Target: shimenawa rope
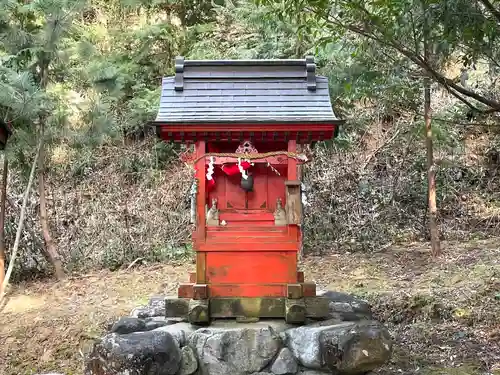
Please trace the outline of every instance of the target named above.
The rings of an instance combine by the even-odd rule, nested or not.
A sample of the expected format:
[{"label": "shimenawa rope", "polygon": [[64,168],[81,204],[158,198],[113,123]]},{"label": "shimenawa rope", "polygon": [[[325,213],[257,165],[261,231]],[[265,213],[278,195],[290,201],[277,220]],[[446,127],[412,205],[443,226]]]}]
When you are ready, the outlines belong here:
[{"label": "shimenawa rope", "polygon": [[308,162],[310,160],[303,154],[299,154],[294,152],[282,151],[272,151],[274,152],[260,153],[207,153],[197,158],[192,161],[193,164],[203,158],[212,156],[215,157],[233,157],[239,159],[245,160],[262,159],[273,156],[284,155],[291,158],[295,158],[300,160],[304,162]]}]

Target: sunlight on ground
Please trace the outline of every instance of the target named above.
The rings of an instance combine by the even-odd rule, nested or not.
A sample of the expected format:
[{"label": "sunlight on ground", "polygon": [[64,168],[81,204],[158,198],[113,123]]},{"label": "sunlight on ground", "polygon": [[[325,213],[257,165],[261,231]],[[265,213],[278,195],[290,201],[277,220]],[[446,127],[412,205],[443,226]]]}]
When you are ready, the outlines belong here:
[{"label": "sunlight on ground", "polygon": [[[377,374],[396,374],[400,368],[413,369],[406,372],[431,375],[477,375],[464,365],[471,358],[477,362],[478,358],[499,356],[489,345],[488,333],[500,326],[500,314],[495,313],[495,301],[500,275],[497,241],[490,243],[453,244],[440,259],[433,260],[425,250],[426,245],[401,247],[374,254],[353,253],[348,255],[338,254],[303,259],[302,266],[308,281],[315,281],[320,289],[350,292],[368,298],[374,305],[384,319],[402,319],[395,337],[402,345],[396,345],[392,364]],[[106,330],[108,324],[129,313],[134,307],[145,304],[152,295],[175,295],[178,284],[186,280],[194,265],[156,265],[112,272],[105,271],[89,275],[71,278],[59,283],[47,281],[20,286],[12,292],[2,312],[0,328],[0,356],[0,373],[7,375],[27,375],[34,372],[55,371],[76,375],[80,375],[82,360],[80,352],[86,352],[94,340]],[[436,311],[441,314],[451,311],[447,321],[438,322],[427,319]],[[459,353],[463,358],[452,366],[444,365],[454,353]],[[456,340],[456,333],[464,334],[467,339]],[[409,345],[413,348],[410,354],[405,347]],[[498,363],[497,359],[491,359],[489,363]],[[456,345],[468,345],[465,349]],[[473,324],[480,324],[476,330]]]},{"label": "sunlight on ground", "polygon": [[25,313],[34,310],[40,309],[45,307],[45,298],[42,296],[16,295],[7,300],[5,306],[2,310],[2,313],[7,314],[11,313],[16,314]]}]

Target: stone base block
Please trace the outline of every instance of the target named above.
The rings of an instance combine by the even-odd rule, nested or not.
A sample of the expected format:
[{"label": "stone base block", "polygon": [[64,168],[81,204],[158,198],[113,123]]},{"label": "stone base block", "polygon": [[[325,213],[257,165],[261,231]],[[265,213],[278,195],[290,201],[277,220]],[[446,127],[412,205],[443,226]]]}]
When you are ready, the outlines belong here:
[{"label": "stone base block", "polygon": [[287,299],[285,302],[285,320],[287,323],[296,324],[304,323],[307,316],[307,312],[305,303],[303,299]]},{"label": "stone base block", "polygon": [[209,304],[209,300],[197,300],[193,299],[189,301],[189,310],[187,320],[192,324],[208,324],[210,321]]},{"label": "stone base block", "polygon": [[259,319],[274,318],[280,318],[284,319],[288,322],[298,324],[303,323],[308,319],[318,320],[330,318],[329,306],[330,301],[327,297],[306,297],[297,299],[277,298],[228,298],[194,299],[169,297],[165,299],[165,315],[167,318],[176,317],[182,318],[195,324],[205,324],[214,319],[230,318],[240,321],[254,321]]},{"label": "stone base block", "polygon": [[[389,360],[392,352],[392,340],[386,328],[372,318],[369,304],[347,294],[336,292],[325,292],[319,297],[309,297],[293,299],[279,298],[239,298],[200,300],[185,298],[152,297],[147,306],[142,306],[133,310],[133,317],[124,317],[110,327],[110,332],[97,342],[85,360],[85,375],[120,375],[124,374],[173,375],[250,375],[270,374],[279,375],[311,375],[331,373],[342,375],[365,374],[382,366]],[[312,324],[301,324],[303,317]],[[207,327],[207,317],[213,319]],[[185,323],[188,319],[199,324]]]}]

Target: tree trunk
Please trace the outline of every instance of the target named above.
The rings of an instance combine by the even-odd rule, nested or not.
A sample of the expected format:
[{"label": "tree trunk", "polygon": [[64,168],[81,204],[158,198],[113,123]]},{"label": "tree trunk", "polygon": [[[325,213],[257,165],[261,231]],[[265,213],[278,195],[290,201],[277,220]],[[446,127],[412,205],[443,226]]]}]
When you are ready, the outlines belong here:
[{"label": "tree trunk", "polygon": [[432,255],[437,256],[441,254],[439,232],[437,226],[437,215],[436,192],[435,167],[433,157],[433,144],[431,118],[431,97],[430,80],[426,77],[424,80],[424,114],[426,133],[427,172],[428,182],[428,202],[429,226],[431,241]]},{"label": "tree trunk", "polygon": [[39,174],[38,178],[39,198],[39,206],[40,220],[45,246],[46,257],[53,266],[56,277],[59,281],[65,277],[64,269],[60,259],[54,242],[51,235],[49,225],[46,205],[45,186],[45,157],[43,139],[43,128],[40,133],[41,141],[41,147],[38,162]]},{"label": "tree trunk", "polygon": [[4,296],[6,287],[8,284],[13,269],[19,246],[21,234],[23,229],[23,225],[25,220],[26,210],[29,195],[33,184],[34,176],[40,152],[41,146],[41,142],[40,140],[36,153],[35,157],[33,161],[31,170],[27,186],[24,194],[22,206],[17,228],[15,241],[13,246],[8,268],[5,277],[2,284],[0,284],[0,303]]},{"label": "tree trunk", "polygon": [[4,280],[5,274],[6,245],[5,240],[5,212],[6,208],[7,188],[8,166],[8,160],[7,155],[4,154],[4,161],[3,166],[1,187],[0,198],[0,285],[2,285]]},{"label": "tree trunk", "polygon": [[[53,265],[55,274],[58,280],[64,279],[65,275],[64,269],[50,232],[50,227],[48,221],[48,217],[46,205],[45,186],[45,148],[44,139],[46,120],[46,113],[39,115],[39,128],[40,143],[41,147],[38,161],[39,175],[39,209],[42,232],[45,243],[45,250],[46,256],[50,263]],[[40,86],[46,91],[49,81],[48,71],[49,61],[46,56],[42,56],[40,64],[40,75],[41,79]]]},{"label": "tree trunk", "polygon": [[[439,234],[437,223],[436,185],[435,175],[436,169],[433,156],[433,139],[431,119],[431,83],[429,75],[425,75],[423,82],[424,90],[424,111],[426,148],[427,160],[428,195],[428,204],[429,226],[431,242],[431,249],[433,257],[441,254]],[[424,60],[426,64],[430,64],[430,58],[429,33],[430,29],[428,23],[428,16],[426,13],[427,8],[425,0],[422,3],[424,21],[423,40]]]}]

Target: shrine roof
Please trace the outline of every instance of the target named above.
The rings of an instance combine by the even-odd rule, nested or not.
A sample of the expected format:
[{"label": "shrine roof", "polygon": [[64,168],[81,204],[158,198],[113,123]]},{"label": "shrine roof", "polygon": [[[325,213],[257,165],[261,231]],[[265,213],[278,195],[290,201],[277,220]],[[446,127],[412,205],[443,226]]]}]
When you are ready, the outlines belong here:
[{"label": "shrine roof", "polygon": [[336,123],[341,121],[336,118],[331,105],[327,78],[316,74],[316,65],[312,58],[289,60],[185,60],[181,57],[176,59],[176,75],[163,78],[160,104],[156,119],[152,123],[156,125],[166,124],[237,123]]}]

